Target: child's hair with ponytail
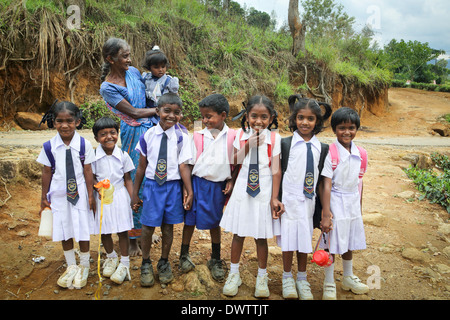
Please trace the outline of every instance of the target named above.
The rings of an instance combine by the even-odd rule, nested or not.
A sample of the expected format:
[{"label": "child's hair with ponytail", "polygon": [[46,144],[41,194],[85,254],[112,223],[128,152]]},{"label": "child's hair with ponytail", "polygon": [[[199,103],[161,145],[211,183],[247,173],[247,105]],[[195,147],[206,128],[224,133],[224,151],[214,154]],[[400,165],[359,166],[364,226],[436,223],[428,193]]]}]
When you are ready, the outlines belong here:
[{"label": "child's hair with ponytail", "polygon": [[82,111],[76,105],[71,102],[65,101],[61,101],[55,100],[55,101],[50,108],[44,115],[39,125],[43,123],[47,123],[48,128],[54,128],[54,121],[59,113],[63,111],[67,112],[77,120],[81,120],[79,125],[75,129],[81,129],[86,122],[86,120],[83,115]]},{"label": "child's hair with ponytail", "polygon": [[[292,95],[288,98],[289,110],[290,110],[289,125],[290,130],[293,132],[297,129],[296,120],[299,110],[306,109],[310,109],[316,116],[316,124],[312,134],[317,134],[321,132],[324,128],[324,122],[331,116],[332,112],[331,106],[327,103],[323,102],[319,102],[313,99],[311,99],[299,94],[294,94],[296,95]],[[322,114],[321,106],[323,106],[326,111]]]}]

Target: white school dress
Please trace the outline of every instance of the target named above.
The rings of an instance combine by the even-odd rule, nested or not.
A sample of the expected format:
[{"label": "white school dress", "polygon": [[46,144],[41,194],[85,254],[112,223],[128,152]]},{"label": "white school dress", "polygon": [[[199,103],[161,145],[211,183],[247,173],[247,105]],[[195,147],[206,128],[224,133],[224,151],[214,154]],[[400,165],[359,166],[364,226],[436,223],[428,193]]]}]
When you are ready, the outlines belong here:
[{"label": "white school dress", "polygon": [[311,199],[305,197],[303,191],[307,158],[307,143],[311,143],[314,162],[314,191],[317,184],[319,173],[318,166],[321,150],[321,144],[315,135],[307,142],[295,131],[293,135],[287,168],[283,178],[282,187],[282,201],[285,207],[285,211],[278,220],[274,221],[282,227],[277,235],[277,242],[283,251],[296,251],[304,253],[308,253],[312,252],[313,219],[316,196]]},{"label": "white school dress", "polygon": [[[265,239],[274,237],[272,213],[270,203],[272,192],[272,172],[269,166],[268,145],[271,145],[271,132],[266,129],[260,134],[265,136],[265,140],[263,144],[258,147],[259,157],[260,193],[254,198],[247,194],[248,169],[249,169],[251,150],[247,155],[244,160],[238,176],[231,196],[224,212],[220,225],[224,230],[236,234],[241,237],[252,237],[256,239]],[[241,129],[237,131],[234,143],[234,147],[239,150],[240,148],[240,140],[246,140],[253,134],[252,128],[246,133],[245,131],[240,139]],[[275,146],[272,146],[272,156],[275,157],[281,153],[281,136],[276,132]]]},{"label": "white school dress", "polygon": [[[76,241],[89,241],[94,226],[93,214],[89,206],[89,200],[85,180],[84,173],[80,158],[80,136],[76,131],[69,146],[72,156],[79,195],[79,199],[76,206],[67,201],[66,192],[66,171],[65,164],[66,146],[60,137],[59,133],[50,140],[51,146],[51,151],[55,160],[55,172],[52,176],[49,192],[47,194],[47,198],[50,203],[53,216],[53,241],[60,241],[72,239]],[[94,152],[91,143],[85,138],[85,159],[84,164],[91,164],[95,159]],[[37,159],[38,162],[51,168],[51,164],[43,148]]]},{"label": "white school dress", "polygon": [[350,250],[352,251],[366,249],[366,245],[364,227],[361,213],[360,194],[358,189],[360,168],[362,159],[359,150],[353,142],[351,144],[351,154],[336,140],[337,147],[339,154],[339,163],[333,172],[330,153],[329,152],[324,162],[324,166],[321,175],[332,179],[332,186],[330,202],[330,207],[333,217],[333,229],[330,233],[330,252],[334,254],[343,254]]},{"label": "white school dress", "polygon": [[[113,200],[112,204],[103,204],[103,216],[101,230],[101,234],[108,234],[119,233],[133,229],[133,215],[130,203],[131,201],[129,193],[124,184],[124,174],[136,169],[128,153],[123,151],[116,145],[111,155],[106,154],[101,145],[99,145],[95,152],[96,161],[92,165],[93,172],[98,182],[108,178],[114,187]],[[93,192],[96,199],[97,208],[95,218],[94,234],[99,234],[100,228],[101,202],[96,191]]]},{"label": "white school dress", "polygon": [[[193,139],[191,142],[192,158],[189,164],[193,165],[192,174],[210,181],[217,182],[225,181],[231,178],[231,170],[229,156],[229,150],[227,150],[228,133],[229,128],[224,122],[224,126],[215,139],[208,128],[205,128],[197,132],[203,136],[203,150],[197,160],[197,155],[198,153]],[[233,150],[231,150],[231,154],[233,154]]]}]

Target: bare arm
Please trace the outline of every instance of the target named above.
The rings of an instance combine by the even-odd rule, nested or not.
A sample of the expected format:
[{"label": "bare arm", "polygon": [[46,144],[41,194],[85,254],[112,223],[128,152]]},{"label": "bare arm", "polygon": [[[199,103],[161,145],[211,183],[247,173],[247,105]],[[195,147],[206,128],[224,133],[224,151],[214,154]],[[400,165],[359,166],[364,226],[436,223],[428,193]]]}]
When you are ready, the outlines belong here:
[{"label": "bare arm", "polygon": [[135,108],[125,99],[122,100],[122,101],[117,104],[115,108],[121,112],[135,119],[153,117],[156,113],[156,109],[154,108]]},{"label": "bare arm", "polygon": [[274,219],[278,219],[284,211],[284,206],[282,202],[278,199],[281,181],[281,166],[280,155],[276,155],[278,156],[273,157],[272,162],[272,197],[271,201],[272,215]]},{"label": "bare arm", "polygon": [[180,174],[182,179],[186,194],[183,195],[183,204],[185,209],[188,210],[191,208],[193,200],[193,191],[191,179],[192,166],[184,163],[179,165]]},{"label": "bare arm", "polygon": [[146,168],[148,164],[147,158],[141,154],[139,159],[139,163],[137,168],[136,171],[135,180],[133,186],[131,201],[131,205],[134,211],[138,212],[137,211],[141,201],[139,198],[139,190],[141,186],[145,173]]},{"label": "bare arm", "polygon": [[41,212],[46,207],[50,207],[50,204],[47,199],[47,194],[49,190],[52,176],[51,167],[44,166],[42,170],[42,185],[41,204]]},{"label": "bare arm", "polygon": [[321,227],[323,232],[328,232],[333,229],[332,228],[332,215],[330,207],[331,190],[332,186],[332,182],[331,178],[323,177],[323,181],[319,187],[320,191],[320,197],[322,208],[322,214]]},{"label": "bare arm", "polygon": [[84,167],[84,175],[88,194],[89,200],[90,209],[95,213],[96,205],[95,206],[95,201],[93,193],[94,177],[92,169],[91,164],[85,164]]}]

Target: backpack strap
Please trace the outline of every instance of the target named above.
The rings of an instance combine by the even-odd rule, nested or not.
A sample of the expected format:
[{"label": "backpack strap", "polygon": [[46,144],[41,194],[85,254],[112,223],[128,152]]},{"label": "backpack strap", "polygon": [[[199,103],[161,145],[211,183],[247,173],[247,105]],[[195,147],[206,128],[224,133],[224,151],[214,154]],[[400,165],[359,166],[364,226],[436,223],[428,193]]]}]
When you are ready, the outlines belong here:
[{"label": "backpack strap", "polygon": [[80,150],[79,155],[80,153],[80,158],[82,166],[83,167],[84,167],[85,157],[85,140],[84,138],[80,136]]},{"label": "backpack strap", "polygon": [[287,169],[290,151],[293,136],[288,137],[284,138],[281,139],[281,161],[282,175],[284,175],[284,174]]},{"label": "backpack strap", "polygon": [[335,143],[333,143],[329,145],[329,150],[331,158],[332,167],[333,171],[335,170],[339,162],[339,154],[337,146]]},{"label": "backpack strap", "polygon": [[141,135],[139,139],[139,143],[141,150],[145,155],[147,158],[147,144],[144,137],[145,133]]},{"label": "backpack strap", "polygon": [[55,172],[55,160],[51,151],[51,145],[50,140],[48,141],[46,141],[43,146],[48,159],[50,161],[51,167],[51,171],[53,175]]},{"label": "backpack strap", "polygon": [[368,160],[367,157],[367,152],[364,148],[357,146],[358,149],[360,153],[361,157],[361,165],[360,169],[359,178],[362,179],[367,169]]},{"label": "backpack strap", "polygon": [[193,136],[194,144],[196,148],[197,154],[196,160],[198,160],[198,159],[203,151],[204,141],[204,135],[197,132],[194,132]]}]

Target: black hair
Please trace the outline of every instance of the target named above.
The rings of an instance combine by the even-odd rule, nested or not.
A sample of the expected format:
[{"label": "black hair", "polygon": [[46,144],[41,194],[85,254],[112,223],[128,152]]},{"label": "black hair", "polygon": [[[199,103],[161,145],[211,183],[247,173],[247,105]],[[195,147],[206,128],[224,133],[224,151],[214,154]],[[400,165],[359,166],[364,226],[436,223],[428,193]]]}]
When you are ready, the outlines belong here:
[{"label": "black hair", "polygon": [[175,93],[170,92],[165,94],[164,94],[158,99],[157,106],[159,108],[166,104],[175,104],[182,108],[183,104],[181,98]]},{"label": "black hair", "polygon": [[333,131],[334,133],[338,124],[349,122],[355,124],[357,129],[358,130],[360,126],[360,118],[357,112],[354,110],[350,108],[346,107],[342,107],[335,111],[331,119],[331,124]]},{"label": "black hair", "polygon": [[226,98],[221,94],[212,94],[206,97],[198,103],[199,108],[209,108],[213,110],[215,112],[219,114],[222,114],[222,112],[226,112],[227,117],[228,116],[230,108],[229,104]]},{"label": "black hair", "polygon": [[263,95],[255,95],[248,100],[247,104],[243,104],[244,108],[239,115],[232,119],[235,119],[241,115],[243,115],[241,122],[241,127],[246,133],[248,129],[246,126],[247,122],[247,116],[255,105],[261,104],[265,106],[269,112],[272,117],[273,115],[273,120],[266,129],[270,130],[272,125],[274,125],[276,130],[278,128],[278,124],[277,115],[278,115],[271,100],[267,97]]},{"label": "black hair", "polygon": [[142,67],[143,67],[149,71],[151,66],[157,66],[161,64],[163,64],[167,66],[165,67],[169,67],[169,63],[168,59],[164,53],[160,50],[158,46],[154,46],[151,50],[147,51],[145,55],[144,60]]},{"label": "black hair", "polygon": [[59,113],[63,111],[67,112],[77,120],[81,120],[79,125],[75,128],[80,130],[85,123],[86,125],[86,120],[83,116],[82,110],[79,109],[76,105],[71,102],[65,101],[61,101],[55,100],[55,101],[50,108],[44,115],[39,125],[43,123],[47,123],[48,128],[54,128],[54,121]]},{"label": "black hair", "polygon": [[113,128],[116,129],[117,132],[119,132],[119,127],[118,123],[113,120],[112,118],[108,117],[102,117],[95,122],[92,128],[94,136],[97,137],[98,132],[103,129],[109,128]]},{"label": "black hair", "polygon": [[110,56],[113,58],[115,58],[121,49],[129,48],[129,47],[128,43],[124,40],[119,38],[109,38],[104,44],[102,50],[102,55],[104,62],[102,66],[102,72],[101,79],[103,82],[108,74],[109,74],[111,66],[109,62],[107,61],[107,57]]},{"label": "black hair", "polygon": [[[316,116],[316,122],[315,126],[313,130],[313,134],[315,135],[321,132],[324,128],[324,122],[331,116],[332,110],[331,106],[329,104],[304,97],[305,96],[298,94],[294,94],[296,95],[291,95],[288,99],[289,108],[290,112],[289,121],[289,129],[293,132],[297,129],[296,120],[298,112],[303,109],[310,109]],[[325,107],[325,112],[326,113],[322,114],[321,106]]]}]

